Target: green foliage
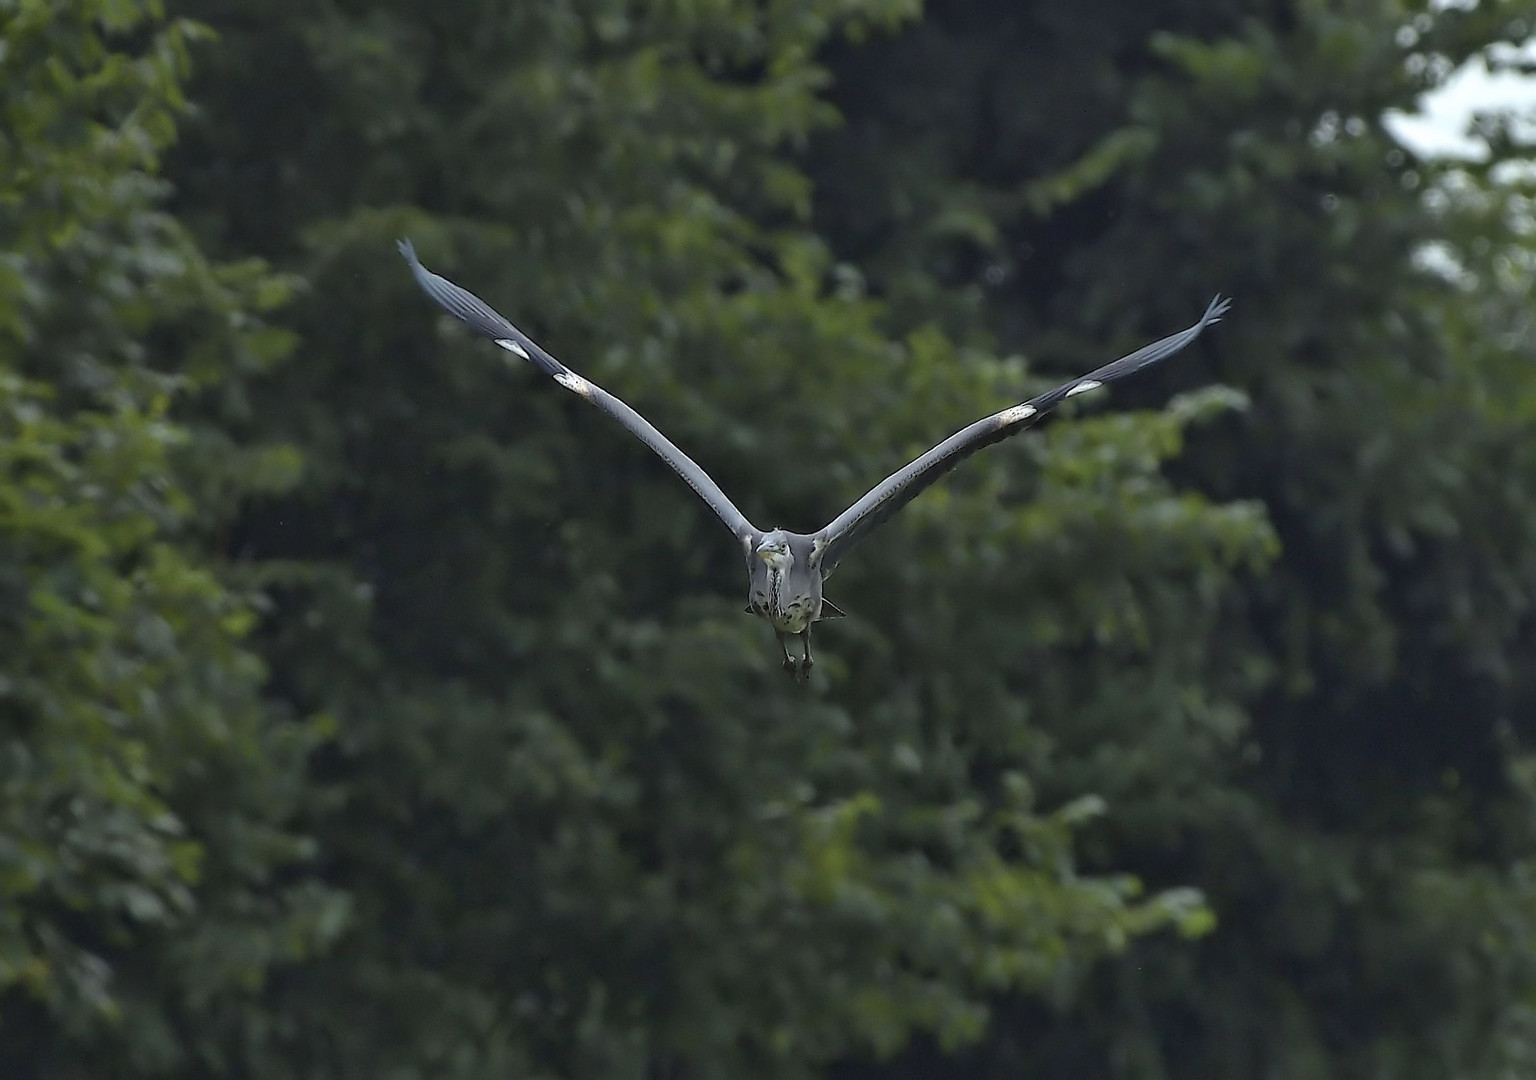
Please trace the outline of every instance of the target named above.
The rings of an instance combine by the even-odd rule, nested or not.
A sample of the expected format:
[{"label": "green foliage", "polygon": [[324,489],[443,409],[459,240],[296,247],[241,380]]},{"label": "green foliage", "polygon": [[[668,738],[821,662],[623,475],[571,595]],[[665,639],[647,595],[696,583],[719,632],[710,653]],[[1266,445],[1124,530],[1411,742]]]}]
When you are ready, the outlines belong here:
[{"label": "green foliage", "polygon": [[[1412,160],[1380,126],[1463,57],[1529,32],[1529,4],[1113,2],[846,0],[545,0],[539,4],[186,0],[172,19],[151,3],[0,4],[0,976],[0,1072],[7,1076],[528,1077],[1475,1077],[1529,1073],[1536,972],[1532,602],[1536,592],[1528,183],[1506,169],[1519,132],[1486,120],[1490,160],[1451,167]],[[758,524],[813,527],[955,427],[1186,323],[1216,289],[1237,294],[1234,315],[1174,363],[969,461],[854,552],[830,587],[851,617],[821,629],[811,686],[783,679],[768,630],[742,614],[740,551],[673,474],[599,414],[468,335],[419,296],[392,248],[399,235],[692,452]]]},{"label": "green foliage", "polygon": [[[242,485],[248,467],[175,418],[171,403],[193,386],[213,391],[232,369],[261,367],[285,341],[253,324],[250,312],[280,297],[281,285],[254,264],[212,267],[155,201],[164,188],[152,173],[182,102],[177,84],[190,27],[152,24],[136,4],[58,5],[26,2],[0,8],[3,132],[0,142],[0,271],[0,1073],[64,1077],[146,1074],[220,1060],[220,1039],[241,1025],[240,1004],[276,964],[296,959],[337,929],[341,900],[316,883],[282,884],[272,876],[311,849],[286,827],[311,739],[304,726],[270,719],[258,696],[264,667],[244,643],[256,617],[249,599],[225,585],[197,537],[218,519],[188,493]],[[121,44],[129,31],[140,33],[136,50]]]},{"label": "green foliage", "polygon": [[[876,328],[886,313],[808,227],[810,189],[792,156],[832,120],[815,54],[836,36],[891,26],[908,3],[783,3],[382,6],[361,10],[190,7],[224,34],[195,93],[206,109],[176,164],[183,211],[228,250],[280,258],[310,283],[293,314],[304,357],[252,391],[263,436],[294,441],[306,454],[302,488],[254,506],[238,529],[240,545],[265,561],[276,610],[261,638],[278,690],[294,709],[337,716],[337,739],[318,760],[327,881],[354,897],[354,923],[335,953],[269,999],[287,1034],[263,1051],[260,1075],[798,1076],[845,1055],[890,1055],[921,1031],[955,1046],[981,1034],[992,992],[1068,986],[1135,937],[1168,927],[1200,935],[1210,916],[1190,889],[1145,892],[1126,874],[1080,875],[1072,850],[1087,815],[1066,791],[1040,798],[1031,777],[1052,756],[1032,710],[1116,708],[1133,692],[1148,725],[1220,740],[1227,691],[1192,692],[1187,681],[1237,571],[1263,564],[1274,543],[1258,509],[1173,493],[1160,470],[1216,398],[1060,429],[986,456],[864,547],[833,584],[854,617],[820,636],[821,676],[808,692],[782,678],[767,630],[741,614],[740,552],[674,476],[603,418],[437,317],[393,255],[393,238],[411,234],[428,262],[487,297],[579,370],[645,411],[765,525],[821,523],[917,449],[1043,381],[921,321],[888,338]],[[1141,326],[1095,343],[1093,356],[1146,335]],[[1098,647],[1092,673],[1066,662]]]},{"label": "green foliage", "polygon": [[1490,160],[1470,166],[1415,161],[1383,130],[1383,118],[1490,43],[1523,41],[1536,13],[1529,4],[1293,3],[1262,13],[1227,2],[1075,5],[937,2],[906,33],[835,57],[836,97],[849,123],[816,148],[817,216],[836,253],[855,260],[898,318],[986,328],[1006,344],[1050,341],[1072,371],[1085,344],[1220,287],[1238,298],[1208,361],[1170,365],[1167,380],[1218,378],[1246,390],[1253,408],[1194,434],[1177,471],[1213,499],[1261,504],[1280,536],[1283,557],[1225,608],[1190,685],[1231,688],[1242,709],[1215,699],[1209,722],[1225,740],[1170,739],[1128,709],[1036,708],[1035,719],[1058,737],[1058,759],[1037,780],[1044,791],[1098,791],[1113,810],[1088,848],[1096,863],[1202,884],[1220,925],[1196,950],[1144,941],[1053,1014],[1017,1001],[955,1075],[1166,1076],[1504,1076],[1530,1071],[1529,1009],[1536,972],[1519,946],[1536,924],[1528,885],[1533,805],[1521,775],[1531,738],[1536,472],[1532,458],[1529,187],[1503,167],[1520,148],[1489,120]]}]

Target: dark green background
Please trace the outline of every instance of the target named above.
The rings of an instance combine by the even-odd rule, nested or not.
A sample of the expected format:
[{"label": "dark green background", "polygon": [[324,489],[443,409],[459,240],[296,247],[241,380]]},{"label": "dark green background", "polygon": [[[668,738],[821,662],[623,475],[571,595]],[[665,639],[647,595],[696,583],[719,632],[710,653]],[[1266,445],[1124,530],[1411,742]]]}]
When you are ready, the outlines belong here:
[{"label": "dark green background", "polygon": [[[1517,130],[1485,117],[1486,161],[1420,162],[1381,123],[1467,58],[1536,29],[1528,0],[1433,12],[1417,0],[932,0],[181,0],[9,0],[0,25],[0,1077],[1000,1080],[1504,1078],[1536,1075],[1536,335],[1531,299],[1533,219]],[[768,628],[744,615],[740,552],[683,484],[617,426],[444,318],[415,289],[392,244],[408,234],[430,265],[484,296],[576,369],[632,403],[700,461],[759,525],[815,529],[878,479],[960,425],[1188,324],[1217,290],[1236,297],[1231,317],[1175,361],[975,458],[856,550],[829,591],[852,616],[823,630],[809,687],[784,679]]]}]

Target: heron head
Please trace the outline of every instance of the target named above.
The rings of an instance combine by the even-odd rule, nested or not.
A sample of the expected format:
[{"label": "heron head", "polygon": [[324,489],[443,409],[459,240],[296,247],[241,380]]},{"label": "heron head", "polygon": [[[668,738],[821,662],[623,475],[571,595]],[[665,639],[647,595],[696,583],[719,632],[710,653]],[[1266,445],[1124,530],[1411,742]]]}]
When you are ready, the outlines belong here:
[{"label": "heron head", "polygon": [[788,535],[781,530],[775,530],[764,535],[756,550],[756,555],[766,563],[772,570],[786,571],[792,561]]}]

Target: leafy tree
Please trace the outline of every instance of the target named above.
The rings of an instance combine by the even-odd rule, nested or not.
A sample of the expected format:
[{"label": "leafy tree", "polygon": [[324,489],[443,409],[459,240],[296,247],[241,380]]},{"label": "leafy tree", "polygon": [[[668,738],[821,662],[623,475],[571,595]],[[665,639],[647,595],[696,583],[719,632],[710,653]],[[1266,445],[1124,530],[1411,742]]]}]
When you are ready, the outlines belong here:
[{"label": "leafy tree", "polygon": [[[584,405],[443,324],[392,253],[395,237],[410,234],[429,262],[486,296],[561,356],[653,417],[764,524],[822,522],[917,449],[1042,383],[1019,360],[957,343],[932,319],[895,322],[808,227],[812,190],[793,157],[831,118],[816,50],[914,14],[903,0],[293,6],[240,1],[185,6],[222,34],[194,87],[202,112],[176,160],[177,210],[218,251],[267,255],[308,282],[291,311],[301,359],[251,387],[250,434],[302,448],[302,485],[250,507],[229,542],[259,564],[274,608],[259,637],[275,690],[294,712],[335,715],[337,736],[318,757],[306,826],[321,840],[324,880],[353,897],[353,923],[333,954],[268,993],[273,1036],[245,1058],[260,1076],[801,1076],[840,1056],[894,1053],[918,1030],[950,1046],[979,1035],[991,991],[1061,988],[1149,929],[1206,927],[1198,896],[1178,887],[1147,894],[1122,873],[1078,874],[1072,840],[1100,804],[1064,783],[1043,798],[1034,780],[1058,752],[1038,718],[1075,714],[1083,741],[1129,713],[1165,744],[1230,742],[1232,694],[1245,678],[1199,685],[1238,572],[1262,564],[1272,540],[1258,508],[1174,492],[1160,472],[1192,423],[1234,404],[1222,391],[1178,398],[1163,412],[1069,422],[978,460],[864,547],[833,584],[854,617],[823,635],[812,688],[789,685],[762,626],[741,614],[740,553],[667,469]],[[1204,284],[1183,303],[1120,325],[1069,355],[1084,363],[1183,325],[1206,298]],[[1127,767],[1129,784],[1189,785]]]},{"label": "leafy tree", "polygon": [[[1092,742],[1065,737],[1042,790],[1100,790],[1115,809],[1093,848],[1103,864],[1200,884],[1212,899],[1220,929],[1197,948],[1145,941],[1055,1010],[1016,1002],[953,1075],[1377,1077],[1505,1076],[1531,1071],[1532,929],[1530,764],[1536,474],[1533,470],[1528,190],[1504,166],[1522,152],[1507,128],[1489,120],[1490,159],[1473,167],[1416,160],[1384,131],[1383,120],[1466,59],[1530,34],[1532,5],[1128,3],[935,3],[902,34],[830,57],[845,125],[816,146],[817,220],[838,256],[855,262],[903,322],[940,318],[958,334],[977,324],[1005,343],[1058,340],[1064,353],[1212,285],[1238,296],[1209,373],[1250,393],[1253,408],[1200,433],[1175,471],[1214,499],[1261,499],[1282,540],[1283,558],[1228,608],[1231,645],[1195,661],[1202,687],[1251,680],[1228,721],[1243,750],[1235,762],[1218,744],[1154,739],[1129,709],[1106,715]],[[1039,717],[1051,731],[1083,731],[1080,709]],[[942,1076],[932,1060],[912,1058],[911,1073]]]},{"label": "leafy tree", "polygon": [[191,26],[161,21],[155,9],[127,3],[58,5],[24,0],[0,10],[0,429],[0,1072],[7,1076],[98,1077],[213,1068],[226,1056],[228,1038],[251,1023],[250,1000],[272,968],[297,959],[337,929],[345,908],[322,885],[285,882],[278,876],[310,849],[288,826],[311,739],[306,725],[269,715],[258,696],[264,668],[244,642],[255,615],[250,597],[225,582],[202,537],[217,523],[214,492],[246,489],[281,475],[281,454],[233,451],[226,437],[188,428],[172,410],[191,393],[218,393],[229,371],[264,367],[285,342],[248,314],[279,299],[285,285],[256,264],[212,265],[163,209],[156,159],[172,135]]}]

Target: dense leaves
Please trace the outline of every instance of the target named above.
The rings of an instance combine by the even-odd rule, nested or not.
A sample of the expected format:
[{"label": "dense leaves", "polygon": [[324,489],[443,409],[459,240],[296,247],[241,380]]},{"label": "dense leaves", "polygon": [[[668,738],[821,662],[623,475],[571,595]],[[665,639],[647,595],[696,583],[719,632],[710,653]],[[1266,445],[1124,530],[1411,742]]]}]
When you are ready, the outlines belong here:
[{"label": "dense leaves", "polygon": [[[0,225],[0,1072],[7,1074],[325,1077],[1496,1076],[1531,1069],[1536,768],[1529,756],[1536,509],[1526,191],[1507,168],[1516,133],[1488,120],[1489,161],[1456,167],[1413,160],[1381,126],[1466,55],[1527,33],[1522,5],[1284,4],[859,0],[545,0],[539,4],[184,0],[172,18],[150,4],[0,3]],[[1169,366],[973,459],[851,554],[829,592],[852,616],[822,630],[810,686],[783,679],[768,629],[742,614],[741,552],[675,476],[612,423],[436,313],[393,252],[400,235],[581,372],[637,406],[710,471],[758,524],[814,528],[914,454],[976,417],[1189,323],[1215,290],[1237,294],[1233,316]]]},{"label": "dense leaves", "polygon": [[263,666],[243,642],[257,615],[249,599],[228,587],[198,536],[215,523],[213,498],[196,505],[188,492],[250,486],[264,456],[214,452],[225,441],[187,428],[169,410],[192,388],[214,389],[229,370],[260,367],[282,343],[252,319],[283,287],[254,265],[213,267],[157,205],[156,155],[171,134],[188,28],[160,25],[128,50],[120,36],[141,25],[143,13],[126,5],[61,12],[55,5],[24,3],[2,7],[4,138],[0,150],[0,552],[0,1071],[8,1075],[97,1076],[157,1073],[227,1060],[226,1037],[250,1021],[242,1006],[274,965],[297,959],[338,929],[346,901],[316,881],[281,882],[273,875],[304,860],[310,845],[286,828],[311,738],[306,725],[279,721],[260,700]]},{"label": "dense leaves", "polygon": [[[182,167],[186,209],[231,249],[290,259],[312,286],[293,312],[305,357],[261,388],[260,414],[307,453],[305,488],[247,515],[238,544],[308,570],[286,580],[268,651],[293,706],[337,715],[340,733],[319,774],[338,802],[313,823],[332,858],[328,880],[357,897],[355,926],[336,954],[275,1007],[301,1019],[289,1067],[368,1072],[407,1062],[431,1074],[799,1075],[838,1055],[894,1052],[917,1029],[952,1044],[980,1033],[990,990],[1057,985],[1146,930],[1208,926],[1197,896],[1184,888],[1146,897],[1122,874],[1083,878],[1073,869],[1072,828],[1092,806],[1039,798],[1027,774],[1046,754],[1017,692],[1035,668],[1096,639],[1151,681],[1163,621],[1195,634],[1216,608],[1231,567],[1262,559],[1269,537],[1258,512],[1170,494],[1157,469],[1212,397],[1035,443],[1036,470],[1001,457],[894,530],[839,582],[857,617],[822,641],[824,680],[808,694],[783,680],[766,630],[742,615],[741,553],[673,475],[612,425],[524,369],[508,369],[423,302],[391,249],[408,232],[429,262],[501,305],[562,358],[644,410],[764,523],[826,520],[914,448],[1035,385],[1017,364],[962,351],[930,325],[894,341],[806,224],[808,188],[789,155],[830,118],[812,55],[832,34],[906,13],[905,4],[770,5],[477,8],[445,22],[425,9],[306,12],[269,27],[230,14],[224,50],[200,94],[222,121],[196,125]],[[1072,582],[1071,548],[1127,541],[1094,581]],[[1180,725],[1208,706],[1178,698],[1174,674],[1146,706]],[[1035,568],[1007,583],[1021,603],[989,604],[999,560]],[[367,998],[388,1023],[346,1021],[327,1003]],[[242,76],[284,56],[282,84]],[[309,106],[266,124],[298,92]]]},{"label": "dense leaves", "polygon": [[[1285,554],[1232,611],[1231,652],[1208,653],[1202,686],[1249,672],[1243,772],[1234,776],[1187,739],[1150,764],[1148,786],[1126,787],[1124,751],[1155,752],[1138,716],[1123,709],[1060,763],[1070,790],[1099,790],[1117,809],[1098,855],[1110,865],[1196,876],[1208,889],[1222,929],[1195,950],[1146,943],[1066,1011],[1048,1020],[1025,1005],[958,1074],[1391,1076],[1504,1075],[1529,1071],[1531,969],[1522,946],[1532,927],[1527,746],[1531,734],[1533,534],[1529,210],[1522,182],[1498,163],[1517,149],[1489,119],[1493,154],[1478,166],[1417,161],[1391,138],[1382,118],[1490,42],[1520,42],[1532,26],[1530,5],[1293,4],[1257,20],[1226,4],[1051,5],[936,2],[904,35],[838,53],[836,95],[848,122],[816,155],[820,219],[836,250],[857,259],[898,310],[983,322],[1004,342],[1026,345],[1050,329],[1071,356],[1087,326],[1091,339],[1213,277],[1238,297],[1211,374],[1247,391],[1254,405],[1233,423],[1204,429],[1177,472],[1217,498],[1262,499]],[[1169,783],[1193,768],[1200,776],[1174,800]],[[1082,730],[1079,710],[1059,721]]]}]

